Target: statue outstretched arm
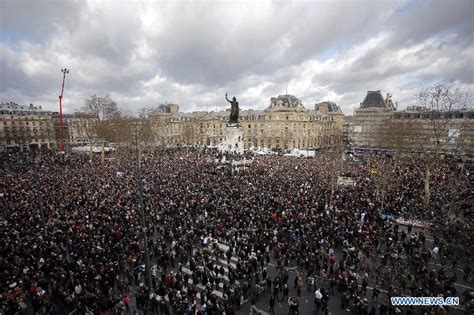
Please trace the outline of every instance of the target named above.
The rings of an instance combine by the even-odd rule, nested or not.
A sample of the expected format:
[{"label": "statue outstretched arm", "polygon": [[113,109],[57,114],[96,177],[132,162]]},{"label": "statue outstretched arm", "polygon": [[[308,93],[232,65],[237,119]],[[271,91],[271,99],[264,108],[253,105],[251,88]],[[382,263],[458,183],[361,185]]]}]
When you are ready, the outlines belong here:
[{"label": "statue outstretched arm", "polygon": [[226,100],[230,103],[232,103],[227,97],[227,92],[225,95]]}]

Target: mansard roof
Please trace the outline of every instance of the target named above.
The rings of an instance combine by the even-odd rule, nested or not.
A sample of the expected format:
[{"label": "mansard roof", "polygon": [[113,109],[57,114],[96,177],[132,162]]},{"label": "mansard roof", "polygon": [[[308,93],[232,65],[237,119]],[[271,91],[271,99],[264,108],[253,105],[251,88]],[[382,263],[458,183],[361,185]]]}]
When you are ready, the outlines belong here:
[{"label": "mansard roof", "polygon": [[361,104],[361,108],[371,108],[375,107],[379,108],[383,108],[387,107],[386,102],[383,96],[382,95],[380,90],[376,90],[378,91],[368,91],[366,96]]},{"label": "mansard roof", "polygon": [[271,97],[271,103],[269,108],[267,109],[283,108],[296,109],[304,109],[304,107],[302,101],[293,95],[286,94],[284,95],[280,95],[276,98]]}]

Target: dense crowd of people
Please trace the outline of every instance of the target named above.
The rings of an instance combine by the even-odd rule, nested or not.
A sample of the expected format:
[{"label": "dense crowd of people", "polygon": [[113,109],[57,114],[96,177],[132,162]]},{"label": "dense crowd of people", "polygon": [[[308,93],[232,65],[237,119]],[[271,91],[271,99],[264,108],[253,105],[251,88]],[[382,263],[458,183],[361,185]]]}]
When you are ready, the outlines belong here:
[{"label": "dense crowd of people", "polygon": [[[410,161],[383,155],[342,155],[338,152],[322,152],[311,158],[299,158],[280,156],[247,156],[239,158],[242,164],[219,163],[223,157],[216,152],[187,148],[142,151],[139,166],[134,152],[123,149],[106,161],[90,160],[81,155],[27,154],[1,154],[0,212],[0,314],[62,314],[71,312],[79,314],[122,314],[126,313],[165,314],[231,314],[250,311],[241,309],[250,300],[251,312],[257,312],[258,299],[269,298],[267,311],[274,313],[275,303],[287,302],[289,314],[299,314],[300,295],[306,290],[312,291],[315,313],[330,314],[329,301],[338,297],[341,310],[347,309],[356,314],[390,314],[395,312],[416,313],[416,308],[392,306],[388,298],[394,296],[459,296],[467,313],[474,310],[474,292],[456,285],[460,268],[464,282],[471,282],[473,227],[472,198],[468,187],[472,176],[471,164],[451,159],[441,160],[432,171],[430,204],[423,201],[424,182],[422,169]],[[139,187],[140,180],[142,185],[146,229],[151,265],[151,288],[145,275]],[[422,220],[432,226],[421,229],[401,226],[390,219],[399,217]],[[352,178],[351,185],[338,184],[338,175]],[[446,315],[451,308],[434,307],[430,311]],[[227,162],[236,157],[227,156]]]}]

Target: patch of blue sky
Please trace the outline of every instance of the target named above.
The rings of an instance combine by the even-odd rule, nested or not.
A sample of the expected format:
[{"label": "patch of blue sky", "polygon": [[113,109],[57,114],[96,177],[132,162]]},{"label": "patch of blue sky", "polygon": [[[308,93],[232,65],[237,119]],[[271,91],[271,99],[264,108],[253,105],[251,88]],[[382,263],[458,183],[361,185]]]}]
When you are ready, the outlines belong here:
[{"label": "patch of blue sky", "polygon": [[395,15],[402,15],[406,13],[408,11],[415,7],[419,4],[423,2],[426,2],[426,0],[406,0],[392,13]]},{"label": "patch of blue sky", "polygon": [[449,30],[447,30],[440,32],[433,37],[433,38],[437,44],[438,43],[449,42],[450,38],[451,40],[455,34],[452,29]]},{"label": "patch of blue sky", "polygon": [[343,48],[337,45],[332,45],[332,46],[328,48],[322,52],[312,57],[320,61],[325,61],[330,59],[336,56]]},{"label": "patch of blue sky", "polygon": [[400,82],[402,82],[402,85],[408,86],[412,86],[416,85],[417,86],[421,84],[424,84],[425,80],[423,80],[419,77],[418,77],[416,73],[413,73],[412,72],[408,73],[400,74],[399,77]]},{"label": "patch of blue sky", "polygon": [[401,76],[400,83],[401,81],[400,88],[410,89],[414,89],[420,91],[428,89],[432,87],[437,84],[442,84],[447,85],[453,82],[455,83],[460,81],[454,80],[452,78],[446,77],[426,78],[422,76],[419,76],[415,73],[408,73],[410,74],[405,74]]},{"label": "patch of blue sky", "polygon": [[363,38],[359,37],[355,37],[351,39],[349,38],[342,38],[334,42],[330,45],[322,52],[314,55],[313,58],[322,62],[330,59],[335,57],[340,54],[344,51],[358,44],[363,42],[363,41],[377,36],[383,30],[379,29],[376,31],[368,32],[364,34]]},{"label": "patch of blue sky", "polygon": [[335,57],[345,50],[348,49],[354,45],[357,42],[346,39],[341,39],[334,42],[323,51],[314,55],[313,58],[322,62],[323,62],[330,59]]},{"label": "patch of blue sky", "polygon": [[0,33],[0,42],[3,43],[14,43],[20,41],[25,40],[33,44],[41,43],[40,42],[40,41],[37,37],[31,36],[28,35],[24,33],[11,30],[7,31],[2,30]]}]

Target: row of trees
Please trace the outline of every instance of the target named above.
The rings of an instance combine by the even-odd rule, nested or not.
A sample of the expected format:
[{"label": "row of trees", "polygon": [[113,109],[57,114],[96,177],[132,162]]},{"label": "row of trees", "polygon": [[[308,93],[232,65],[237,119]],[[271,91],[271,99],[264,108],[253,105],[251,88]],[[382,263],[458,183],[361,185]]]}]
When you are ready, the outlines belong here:
[{"label": "row of trees", "polygon": [[130,113],[121,110],[118,105],[109,95],[103,96],[92,95],[90,98],[86,99],[81,112],[76,114],[76,117],[88,119],[88,124],[85,125],[85,131],[89,146],[89,153],[92,157],[94,147],[101,147],[104,154],[105,143],[130,144],[138,139],[142,142],[149,142],[153,141],[153,122],[150,118],[152,111],[148,109],[140,111],[138,116],[135,116]]},{"label": "row of trees", "polygon": [[[99,146],[104,147],[106,143],[116,143],[120,145],[126,145],[134,142],[137,133],[142,144],[153,145],[162,145],[170,141],[169,137],[170,131],[169,116],[163,113],[160,106],[145,107],[141,109],[135,115],[130,112],[121,110],[116,103],[109,95],[103,96],[93,95],[86,99],[80,113],[76,113],[76,117],[88,118],[90,123],[87,125],[86,134],[90,149],[90,155],[92,155],[92,148]],[[183,144],[190,144],[195,143],[194,139],[202,133],[193,121],[183,123],[180,136]]]}]

